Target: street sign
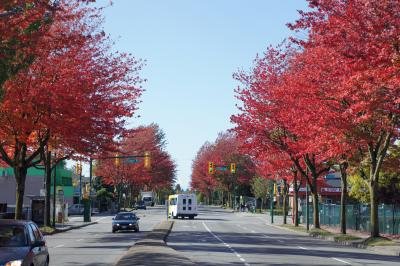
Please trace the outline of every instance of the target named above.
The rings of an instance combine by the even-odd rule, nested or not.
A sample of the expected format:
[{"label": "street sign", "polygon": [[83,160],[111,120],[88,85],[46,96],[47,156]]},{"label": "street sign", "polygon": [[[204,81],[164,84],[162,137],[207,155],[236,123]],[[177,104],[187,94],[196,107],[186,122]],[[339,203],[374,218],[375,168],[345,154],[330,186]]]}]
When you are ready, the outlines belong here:
[{"label": "street sign", "polygon": [[130,158],[126,158],[125,161],[126,159],[126,163],[130,163],[132,164],[139,163],[141,161],[140,158],[132,157]]},{"label": "street sign", "polygon": [[215,169],[219,171],[227,171],[228,169],[228,167],[226,166],[216,166]]}]

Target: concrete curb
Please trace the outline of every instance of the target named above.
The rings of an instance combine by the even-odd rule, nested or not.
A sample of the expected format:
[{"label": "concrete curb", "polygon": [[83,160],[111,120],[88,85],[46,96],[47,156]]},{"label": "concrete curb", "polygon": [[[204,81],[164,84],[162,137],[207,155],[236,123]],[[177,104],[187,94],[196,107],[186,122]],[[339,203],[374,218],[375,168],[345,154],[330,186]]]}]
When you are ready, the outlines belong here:
[{"label": "concrete curb", "polygon": [[67,228],[63,229],[55,229],[53,232],[49,233],[42,232],[44,236],[45,235],[52,235],[61,233],[69,231],[74,229],[78,229],[81,228],[95,224],[98,224],[97,220],[96,222],[90,222],[74,226],[71,226]]},{"label": "concrete curb", "polygon": [[363,244],[362,240],[344,241],[338,240],[337,238],[336,240],[334,236],[325,236],[317,234],[311,233],[301,232],[284,227],[279,226],[270,224],[267,225],[272,226],[272,227],[285,230],[306,236],[331,241],[343,246],[348,246],[356,248],[365,249],[370,250],[383,255],[396,256],[400,256],[400,250],[385,250],[384,247],[386,246],[370,246]]},{"label": "concrete curb", "polygon": [[189,265],[195,265],[192,261],[167,245],[165,241],[172,229],[174,221],[164,221],[159,224],[141,240],[137,241],[119,260],[114,266],[142,265],[143,266],[147,265],[156,266],[174,265],[178,266]]}]

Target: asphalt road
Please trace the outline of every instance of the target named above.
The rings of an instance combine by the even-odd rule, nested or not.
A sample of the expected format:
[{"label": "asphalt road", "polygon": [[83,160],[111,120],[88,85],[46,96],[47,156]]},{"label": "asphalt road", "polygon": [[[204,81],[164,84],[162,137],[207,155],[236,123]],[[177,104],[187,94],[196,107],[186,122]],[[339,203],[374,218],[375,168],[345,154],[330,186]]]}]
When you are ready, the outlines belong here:
[{"label": "asphalt road", "polygon": [[208,207],[200,209],[199,216],[192,220],[176,220],[172,231],[167,240],[169,246],[181,252],[198,265],[321,265],[400,265],[400,258],[396,257],[379,255],[367,250],[340,246],[328,241],[311,238],[268,225],[260,216],[249,215],[240,213],[231,213],[219,208]]},{"label": "asphalt road", "polygon": [[50,256],[50,265],[58,266],[75,265],[98,266],[113,265],[136,241],[140,239],[157,224],[161,221],[166,219],[165,209],[158,207],[153,207],[146,210],[137,210],[136,213],[141,218],[139,222],[140,232],[136,233],[132,232],[118,232],[114,234],[111,231],[111,226],[112,216],[96,216],[92,217],[92,221],[98,221],[98,224],[91,225],[86,227],[48,236],[46,238]]}]

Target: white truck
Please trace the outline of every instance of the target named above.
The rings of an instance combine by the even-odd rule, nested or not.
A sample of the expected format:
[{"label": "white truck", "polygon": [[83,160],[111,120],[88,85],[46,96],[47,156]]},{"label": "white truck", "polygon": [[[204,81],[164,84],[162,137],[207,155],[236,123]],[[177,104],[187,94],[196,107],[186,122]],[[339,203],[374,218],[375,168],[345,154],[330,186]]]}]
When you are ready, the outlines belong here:
[{"label": "white truck", "polygon": [[140,194],[141,200],[144,202],[145,206],[154,206],[155,202],[155,196],[156,198],[155,192],[151,191],[142,191]]},{"label": "white truck", "polygon": [[198,215],[197,208],[197,202],[196,195],[194,194],[177,194],[173,195],[170,195],[168,199],[168,217],[171,217],[175,219],[179,217],[184,218],[184,217],[188,217],[190,219],[194,219],[194,217]]}]

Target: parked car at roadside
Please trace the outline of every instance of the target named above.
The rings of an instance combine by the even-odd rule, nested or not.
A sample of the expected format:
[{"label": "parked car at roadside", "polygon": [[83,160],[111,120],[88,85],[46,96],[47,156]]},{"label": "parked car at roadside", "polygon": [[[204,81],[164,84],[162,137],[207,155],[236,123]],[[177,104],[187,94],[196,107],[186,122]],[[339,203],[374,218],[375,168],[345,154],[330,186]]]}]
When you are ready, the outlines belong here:
[{"label": "parked car at roadside", "polygon": [[[84,211],[84,205],[82,204],[72,204],[72,205],[68,207],[68,215],[83,215]],[[91,213],[92,215],[100,213],[98,212],[100,211],[96,208],[91,208]]]},{"label": "parked car at roadside", "polygon": [[49,255],[45,240],[39,229],[35,223],[31,221],[29,221],[2,219],[0,222],[0,265],[31,265],[40,266],[49,265]]},{"label": "parked car at roadside", "polygon": [[120,212],[113,218],[112,219],[112,232],[114,233],[118,231],[125,230],[133,230],[136,232],[140,231],[139,230],[139,222],[140,218],[135,215],[137,214],[130,212]]},{"label": "parked car at roadside", "polygon": [[72,205],[68,207],[68,214],[71,215],[82,215],[84,211],[84,207],[83,204],[72,204]]}]

